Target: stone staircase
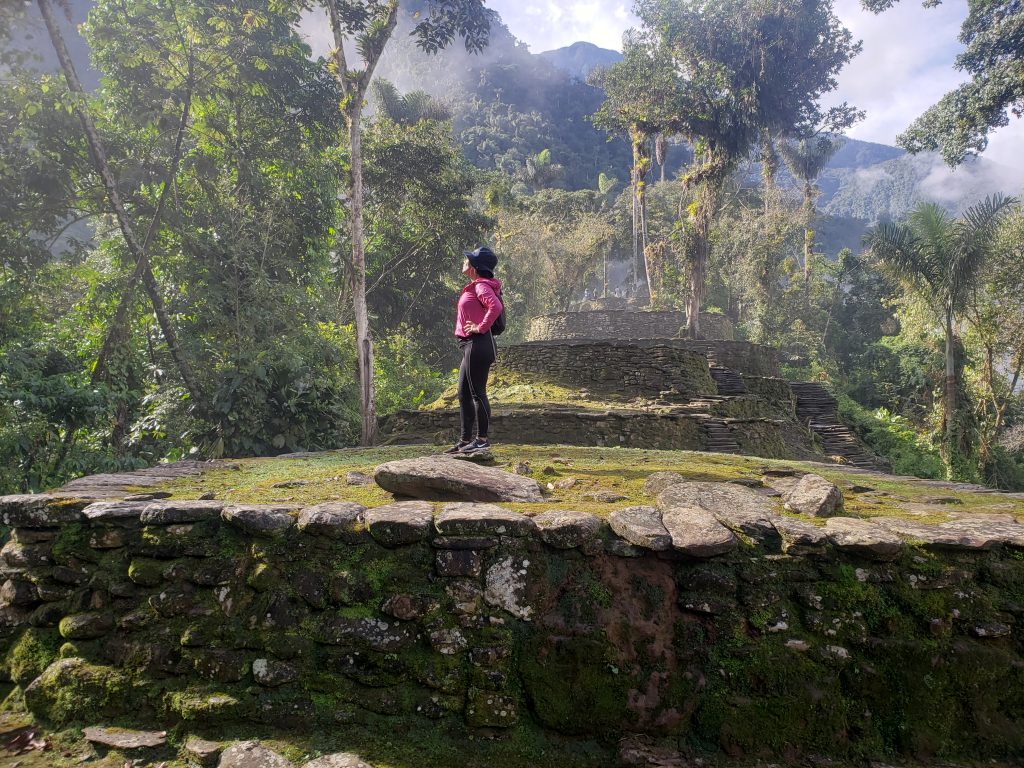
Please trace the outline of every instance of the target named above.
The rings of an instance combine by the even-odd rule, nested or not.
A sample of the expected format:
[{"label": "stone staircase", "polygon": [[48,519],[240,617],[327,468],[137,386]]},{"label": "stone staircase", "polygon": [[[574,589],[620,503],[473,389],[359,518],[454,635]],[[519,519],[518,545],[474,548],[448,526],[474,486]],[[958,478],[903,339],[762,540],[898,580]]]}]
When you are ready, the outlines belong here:
[{"label": "stone staircase", "polygon": [[702,423],[702,427],[706,440],[706,451],[713,452],[738,454],[742,452],[740,446],[736,441],[724,420],[707,418]]},{"label": "stone staircase", "polygon": [[884,468],[879,460],[869,453],[853,431],[840,420],[837,409],[837,401],[821,384],[814,382],[795,382],[790,384],[796,398],[796,411],[798,419],[807,425],[821,440],[826,454],[841,457],[850,465],[862,468],[875,470]]},{"label": "stone staircase", "polygon": [[747,389],[741,376],[733,370],[729,368],[711,364],[710,371],[712,377],[715,382],[719,395],[728,396],[746,394]]}]

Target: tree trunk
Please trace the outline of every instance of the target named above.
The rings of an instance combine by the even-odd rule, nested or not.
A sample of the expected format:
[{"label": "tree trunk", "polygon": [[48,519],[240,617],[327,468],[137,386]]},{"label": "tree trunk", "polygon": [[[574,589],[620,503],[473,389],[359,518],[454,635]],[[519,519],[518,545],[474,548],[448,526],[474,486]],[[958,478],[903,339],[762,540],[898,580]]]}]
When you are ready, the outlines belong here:
[{"label": "tree trunk", "polygon": [[805,289],[809,292],[810,281],[812,269],[812,258],[814,235],[814,231],[812,228],[815,212],[814,207],[813,190],[812,183],[805,183],[804,194],[804,213],[805,221],[804,244],[804,271]]},{"label": "tree trunk", "polygon": [[947,452],[952,453],[955,449],[955,429],[954,425],[957,406],[957,391],[954,333],[953,332],[953,314],[952,309],[947,307],[945,314],[945,369],[943,425]]},{"label": "tree trunk", "polygon": [[[646,177],[649,170],[650,161],[649,154],[646,150],[647,136],[634,126],[630,131],[633,156],[634,196],[634,254],[636,269],[639,270],[641,255],[643,260],[644,273],[643,282],[647,285],[649,299],[652,303],[654,298],[647,252],[646,201]],[[638,274],[634,282],[639,285],[641,281]]]},{"label": "tree trunk", "polygon": [[352,256],[352,293],[356,330],[357,360],[361,400],[361,444],[367,446],[372,445],[376,436],[377,425],[375,403],[373,346],[370,332],[366,296],[366,266],[364,242],[363,203],[363,166],[361,126],[362,108],[361,98],[351,100],[346,110],[349,135],[350,157],[350,187],[351,191],[350,210],[351,219],[350,223]]},{"label": "tree trunk", "polygon": [[710,178],[701,183],[698,202],[691,221],[691,241],[689,245],[691,273],[690,278],[690,290],[687,302],[687,335],[692,339],[698,339],[700,332],[700,313],[704,300],[710,251],[710,230],[714,212],[716,208],[721,184],[718,179]]},{"label": "tree trunk", "polygon": [[[145,253],[136,236],[123,204],[100,138],[91,117],[81,105],[74,108],[82,125],[94,162],[102,180],[109,202],[118,221],[126,246],[141,274],[142,281],[165,339],[185,386],[201,411],[209,412],[205,399],[192,370],[179,345],[174,327],[168,315],[157,283]],[[84,101],[85,94],[59,28],[49,0],[37,0],[39,8],[68,84],[69,90]]]}]

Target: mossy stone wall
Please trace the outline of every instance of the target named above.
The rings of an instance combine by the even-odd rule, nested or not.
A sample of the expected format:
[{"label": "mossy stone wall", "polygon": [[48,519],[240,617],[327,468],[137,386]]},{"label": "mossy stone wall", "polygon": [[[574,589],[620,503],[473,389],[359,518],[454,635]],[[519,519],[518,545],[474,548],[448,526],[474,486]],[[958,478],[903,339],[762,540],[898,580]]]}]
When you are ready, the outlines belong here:
[{"label": "mossy stone wall", "polygon": [[[603,527],[597,535],[553,539],[526,525],[515,538],[481,522],[473,535],[450,536],[425,529],[420,540],[390,549],[356,517],[317,536],[280,522],[285,512],[263,509],[222,517],[211,503],[202,514],[148,514],[148,504],[129,502],[98,517],[51,527],[17,528],[3,549],[5,594],[21,596],[4,608],[4,672],[20,687],[34,714],[57,724],[130,724],[163,727],[200,720],[209,730],[243,721],[299,731],[413,715],[472,732],[494,733],[532,722],[567,736],[613,742],[627,732],[670,736],[695,749],[720,750],[730,756],[795,760],[803,756],[1010,759],[1024,754],[1024,554],[1018,549],[956,554],[910,548],[899,562],[864,561],[832,547],[802,555],[778,539],[748,539],[731,555],[700,561],[633,547]],[[279,521],[274,529],[253,527],[259,512]]]},{"label": "mossy stone wall", "polygon": [[[679,336],[686,323],[685,312],[626,309],[598,309],[585,311],[556,313],[532,318],[528,339],[534,341],[578,339],[671,339]],[[701,331],[703,339],[734,339],[734,332],[731,322],[722,314],[701,313]]]},{"label": "mossy stone wall", "polygon": [[531,342],[498,348],[497,368],[532,380],[551,382],[566,387],[573,387],[596,394],[628,399],[635,397],[660,398],[664,392],[669,400],[684,400],[718,393],[710,374],[706,356],[702,353],[665,342],[650,341],[622,342],[566,341]]}]

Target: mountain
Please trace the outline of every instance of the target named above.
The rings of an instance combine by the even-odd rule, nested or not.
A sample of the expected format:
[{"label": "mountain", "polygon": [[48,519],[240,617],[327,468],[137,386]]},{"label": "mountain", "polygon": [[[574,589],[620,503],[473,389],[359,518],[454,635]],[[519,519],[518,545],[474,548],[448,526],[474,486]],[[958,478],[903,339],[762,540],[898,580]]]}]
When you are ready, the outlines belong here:
[{"label": "mountain", "polygon": [[607,67],[622,60],[622,54],[617,51],[601,48],[589,42],[580,41],[566,47],[540,53],[539,57],[576,78],[585,81],[592,70],[601,67]]}]

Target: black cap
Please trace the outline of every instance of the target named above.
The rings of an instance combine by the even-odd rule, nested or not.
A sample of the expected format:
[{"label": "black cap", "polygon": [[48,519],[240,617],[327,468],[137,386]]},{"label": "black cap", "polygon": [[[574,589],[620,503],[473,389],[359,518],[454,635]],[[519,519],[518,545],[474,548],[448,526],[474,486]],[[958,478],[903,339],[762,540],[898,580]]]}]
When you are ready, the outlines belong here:
[{"label": "black cap", "polygon": [[471,252],[465,252],[464,255],[475,269],[493,272],[496,267],[498,260],[496,255],[486,246],[482,246]]}]

